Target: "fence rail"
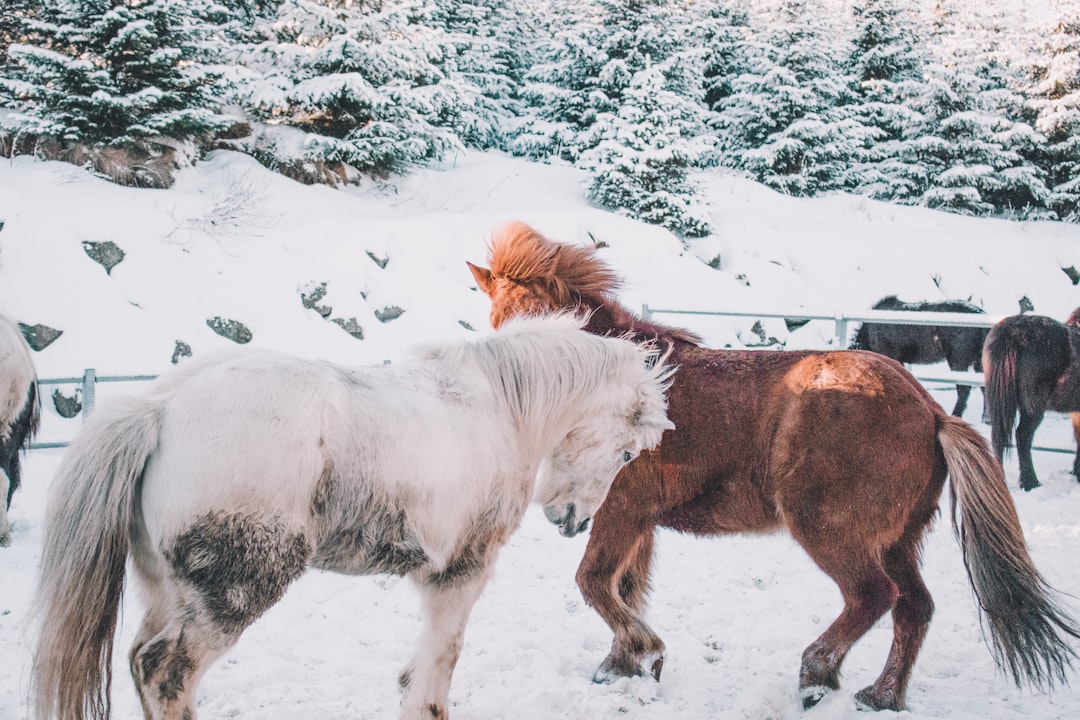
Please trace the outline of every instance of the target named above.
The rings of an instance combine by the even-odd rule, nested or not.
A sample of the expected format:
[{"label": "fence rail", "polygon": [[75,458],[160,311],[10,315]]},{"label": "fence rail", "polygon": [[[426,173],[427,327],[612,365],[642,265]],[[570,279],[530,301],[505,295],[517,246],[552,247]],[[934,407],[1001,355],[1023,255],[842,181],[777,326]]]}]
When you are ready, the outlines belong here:
[{"label": "fence rail", "polygon": [[[804,309],[798,309],[791,312],[774,310],[769,312],[738,310],[693,310],[658,308],[642,304],[642,318],[650,322],[656,314],[732,317],[742,317],[760,319],[783,319],[789,321],[824,321],[834,323],[834,336],[837,348],[847,348],[851,324],[869,322],[889,324],[990,328],[1006,316],[969,313],[922,311],[865,310],[855,314],[839,312],[809,312]],[[983,374],[974,372],[932,371],[921,372],[913,369],[912,373],[920,382],[957,384],[978,387],[984,387]]]},{"label": "fence rail", "polygon": [[[642,319],[651,320],[658,314],[701,316],[740,317],[762,319],[781,319],[798,322],[825,321],[834,323],[834,334],[838,348],[847,348],[850,324],[869,322],[888,324],[927,325],[990,328],[1006,316],[971,313],[923,312],[879,310],[868,310],[853,314],[838,312],[807,312],[804,308],[790,312],[774,310],[765,312],[753,310],[692,310],[652,307],[642,304]],[[81,377],[55,378],[38,380],[41,385],[80,384],[82,397],[82,415],[84,420],[95,404],[97,383],[112,382],[147,381],[155,379],[154,375],[98,376],[93,368],[87,368]],[[932,371],[915,371],[911,374],[922,383],[960,384],[975,387],[984,387],[983,374],[974,372]],[[40,449],[65,447],[68,442],[31,443],[30,449]],[[1072,449],[1034,446],[1034,450],[1072,454]]]},{"label": "fence rail", "polygon": [[[81,414],[84,420],[92,410],[96,402],[96,389],[98,383],[142,381],[149,381],[155,379],[157,375],[98,376],[94,368],[86,368],[82,376],[38,379],[38,386],[79,384],[81,393],[82,403]],[[68,445],[67,441],[32,443],[28,449],[41,449],[62,448]]]}]

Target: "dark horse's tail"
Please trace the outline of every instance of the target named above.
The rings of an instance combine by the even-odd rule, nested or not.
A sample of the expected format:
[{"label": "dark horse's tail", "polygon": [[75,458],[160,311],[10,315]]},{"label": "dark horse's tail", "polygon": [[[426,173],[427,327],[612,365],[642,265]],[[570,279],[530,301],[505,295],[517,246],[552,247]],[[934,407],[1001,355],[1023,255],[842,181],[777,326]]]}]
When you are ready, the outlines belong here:
[{"label": "dark horse's tail", "polygon": [[1017,379],[1017,347],[1008,333],[1004,332],[1000,324],[990,332],[984,345],[982,364],[984,372],[985,388],[985,402],[991,430],[991,439],[994,452],[1000,461],[1012,443],[1012,438],[1019,406],[1019,393]]},{"label": "dark horse's tail", "polygon": [[953,526],[962,550],[966,569],[991,637],[991,648],[997,665],[1007,671],[1018,686],[1024,681],[1047,688],[1067,683],[1066,672],[1076,655],[1067,638],[1080,638],[1080,627],[1056,602],[1053,591],[1037,571],[1027,551],[1021,527],[1000,463],[996,463],[983,437],[972,427],[958,418],[942,415],[939,419],[938,439],[949,471]]},{"label": "dark horse's tail", "polygon": [[870,350],[869,330],[866,324],[862,323],[858,328],[856,332],[855,337],[848,347],[848,349],[857,350]]}]

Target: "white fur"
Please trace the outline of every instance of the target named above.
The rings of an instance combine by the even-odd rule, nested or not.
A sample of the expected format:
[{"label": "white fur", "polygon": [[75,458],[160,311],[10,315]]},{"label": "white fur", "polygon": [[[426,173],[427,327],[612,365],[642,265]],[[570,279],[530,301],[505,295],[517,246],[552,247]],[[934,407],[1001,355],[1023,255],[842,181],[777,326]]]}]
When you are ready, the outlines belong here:
[{"label": "white fur", "polygon": [[[351,368],[264,351],[245,351],[190,362],[156,382],[145,396],[101,408],[70,448],[58,472],[51,495],[39,596],[45,604],[42,634],[35,660],[38,717],[48,717],[83,698],[103,695],[100,687],[65,688],[65,676],[94,677],[94,669],[58,667],[68,644],[84,643],[78,632],[48,629],[102,624],[84,605],[99,606],[116,578],[88,579],[79,548],[133,528],[130,549],[149,610],[132,654],[152,643],[183,639],[185,651],[196,658],[195,669],[179,699],[158,702],[153,683],[136,680],[150,719],[194,717],[193,687],[205,666],[235,641],[198,614],[198,590],[170,564],[169,552],[179,537],[214,513],[235,513],[269,523],[307,541],[310,565],[345,572],[368,572],[367,556],[341,553],[342,542],[388,518],[404,518],[389,529],[420,545],[424,562],[408,571],[422,593],[425,623],[404,691],[402,719],[445,717],[451,675],[461,647],[467,616],[486,581],[497,552],[517,526],[533,493],[554,521],[561,521],[571,505],[579,522],[597,510],[626,455],[657,444],[664,429],[673,427],[666,417],[664,392],[671,373],[653,349],[583,332],[580,319],[559,316],[518,320],[482,341],[429,351],[416,361],[383,367]],[[123,540],[101,540],[103,554],[128,552]],[[535,479],[542,462],[545,468],[539,489]]]},{"label": "white fur", "polygon": [[[0,445],[20,441],[12,437],[13,427],[26,407],[31,388],[37,381],[30,348],[16,324],[5,316],[0,315]],[[7,495],[11,480],[4,469],[0,467],[0,547],[10,543],[9,521],[7,514]],[[33,413],[36,418],[41,404],[35,393]]]}]

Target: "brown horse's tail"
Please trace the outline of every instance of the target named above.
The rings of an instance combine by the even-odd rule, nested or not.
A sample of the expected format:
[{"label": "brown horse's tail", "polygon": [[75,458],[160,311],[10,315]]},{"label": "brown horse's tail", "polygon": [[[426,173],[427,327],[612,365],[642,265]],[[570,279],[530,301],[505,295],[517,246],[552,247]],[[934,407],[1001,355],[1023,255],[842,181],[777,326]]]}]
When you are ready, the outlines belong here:
[{"label": "brown horse's tail", "polygon": [[42,555],[35,605],[40,627],[33,658],[33,717],[39,720],[79,720],[108,718],[110,711],[111,658],[118,612],[121,601],[135,499],[145,463],[157,446],[162,417],[161,406],[151,400],[131,399],[94,415],[65,453],[53,480],[46,512]]},{"label": "brown horse's tail", "polygon": [[993,448],[999,460],[1012,445],[1013,432],[1019,407],[1019,392],[1017,374],[1017,350],[1008,333],[1000,333],[992,332],[985,343],[982,362],[985,381],[985,394],[984,401],[987,407]]},{"label": "brown horse's tail", "polygon": [[1076,655],[1067,638],[1080,638],[1080,626],[1055,602],[1054,593],[1036,569],[1027,551],[1019,520],[1000,465],[994,460],[983,437],[972,427],[958,418],[942,415],[939,420],[938,438],[949,471],[953,527],[962,549],[965,567],[991,637],[991,649],[998,667],[1007,670],[1018,687],[1025,680],[1035,685],[1050,688],[1059,683],[1067,683],[1066,673]]}]

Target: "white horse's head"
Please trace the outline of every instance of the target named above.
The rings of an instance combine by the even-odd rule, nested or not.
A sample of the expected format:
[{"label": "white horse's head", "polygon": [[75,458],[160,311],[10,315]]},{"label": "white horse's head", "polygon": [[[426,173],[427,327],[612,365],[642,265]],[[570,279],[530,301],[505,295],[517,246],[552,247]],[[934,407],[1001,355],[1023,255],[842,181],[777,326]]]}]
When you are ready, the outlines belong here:
[{"label": "white horse's head", "polygon": [[571,537],[586,530],[591,519],[604,500],[618,472],[642,452],[658,445],[664,431],[676,427],[667,417],[665,393],[674,369],[666,365],[656,352],[646,348],[641,354],[635,380],[623,382],[613,379],[605,397],[597,397],[595,406],[584,408],[581,419],[540,465],[534,501],[542,505],[547,519],[558,527],[562,536]]}]

